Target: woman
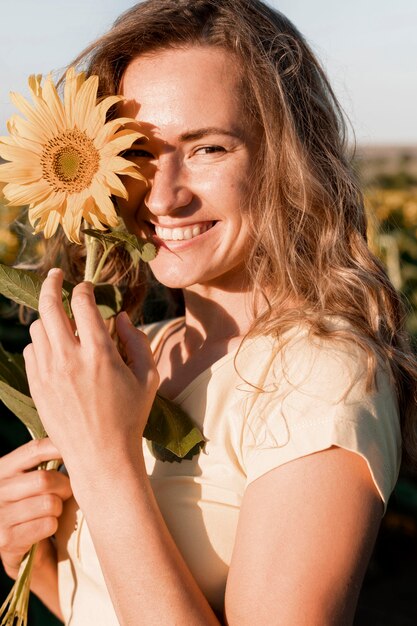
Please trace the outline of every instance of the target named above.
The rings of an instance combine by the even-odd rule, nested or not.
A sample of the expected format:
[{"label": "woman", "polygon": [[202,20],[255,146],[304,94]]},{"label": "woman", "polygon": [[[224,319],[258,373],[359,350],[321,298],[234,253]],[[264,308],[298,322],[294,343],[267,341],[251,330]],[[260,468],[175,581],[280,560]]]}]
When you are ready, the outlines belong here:
[{"label": "woman", "polygon": [[[41,319],[31,326],[32,343],[24,350],[31,392],[51,439],[28,444],[1,460],[2,558],[8,574],[15,577],[20,558],[30,544],[42,539],[32,588],[52,610],[73,626],[99,624],[234,624],[351,625],[359,591],[384,508],[396,481],[400,459],[400,420],[409,453],[414,453],[416,365],[403,336],[401,304],[382,269],[367,247],[362,199],[345,157],[341,114],[324,74],[298,31],[282,16],[257,0],[150,0],[123,14],[112,30],[88,50],[89,71],[100,75],[102,94],[121,92],[127,98],[117,113],[135,118],[147,137],[128,151],[150,183],[128,182],[129,199],[120,203],[119,210],[130,232],[154,238],[160,249],[150,268],[158,281],[169,289],[183,289],[186,316],[137,331],[124,313],[117,318],[117,332],[128,358],[124,365],[95,307],[91,285],[82,282],[75,290],[72,303],[78,336],[74,334],[60,303],[61,271],[53,268],[44,284],[40,305]],[[205,449],[191,460],[171,464],[156,460],[140,439],[158,386],[161,393],[181,404],[205,433]],[[26,472],[41,461],[59,456],[63,459],[72,483],[60,472]],[[48,538],[56,532],[56,550]]]}]

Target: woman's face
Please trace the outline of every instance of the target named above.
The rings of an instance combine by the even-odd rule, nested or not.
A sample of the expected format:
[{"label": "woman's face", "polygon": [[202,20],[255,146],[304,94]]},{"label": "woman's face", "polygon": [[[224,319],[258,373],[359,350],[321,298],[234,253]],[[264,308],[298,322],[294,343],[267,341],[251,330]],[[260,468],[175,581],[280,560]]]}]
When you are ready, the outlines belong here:
[{"label": "woman's face", "polygon": [[230,54],[218,48],[193,46],[188,48],[164,50],[134,59],[127,68],[122,81],[122,92],[127,100],[121,105],[120,114],[137,119],[147,139],[139,142],[124,156],[136,162],[149,181],[148,187],[132,179],[124,179],[130,199],[120,202],[120,210],[128,229],[138,235],[152,237],[159,247],[158,255],[151,263],[152,272],[161,283],[174,288],[185,288],[194,285],[214,286],[232,290],[241,284],[249,242],[246,206],[251,175],[256,157],[258,134],[247,122],[241,102],[241,77]]}]

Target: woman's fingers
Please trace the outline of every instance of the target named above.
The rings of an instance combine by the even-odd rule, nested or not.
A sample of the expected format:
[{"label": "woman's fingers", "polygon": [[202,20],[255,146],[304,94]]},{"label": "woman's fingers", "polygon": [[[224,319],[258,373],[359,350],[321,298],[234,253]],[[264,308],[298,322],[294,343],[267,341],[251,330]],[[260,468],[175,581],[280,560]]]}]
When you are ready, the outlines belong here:
[{"label": "woman's fingers", "polygon": [[[61,269],[53,268],[49,273],[43,284],[39,300],[39,311],[45,333],[53,349],[59,350],[63,339],[68,339],[72,346],[80,344],[74,333],[74,325],[67,316],[62,305],[62,291],[63,275]],[[80,342],[87,344],[97,340],[99,342],[107,341],[111,345],[110,339],[106,326],[98,309],[95,301],[93,284],[89,282],[82,282],[74,287],[71,299],[71,308],[74,316],[74,320]],[[42,340],[41,330],[35,325],[35,330],[39,335],[39,339]]]},{"label": "woman's fingers", "polygon": [[62,300],[62,291],[63,275],[61,269],[55,268],[49,272],[47,277],[43,283],[39,299],[39,311],[45,332],[51,346],[56,350],[64,349],[63,341],[67,341],[73,347],[78,343],[71,326],[70,321],[63,307]]},{"label": "woman's fingers", "polygon": [[38,495],[8,504],[7,507],[0,507],[2,514],[2,524],[11,527],[37,519],[48,517],[59,517],[63,509],[63,500],[57,495],[49,493]]},{"label": "woman's fingers", "polygon": [[93,284],[89,282],[84,282],[77,285],[73,291],[71,301],[71,306],[81,346],[88,346],[95,345],[99,346],[113,348],[113,343],[95,301]]},{"label": "woman's fingers", "polygon": [[58,527],[58,519],[54,516],[47,516],[31,520],[3,529],[0,526],[0,550],[3,560],[7,554],[24,554],[34,544],[53,535],[56,531]]},{"label": "woman's fingers", "polygon": [[[157,378],[157,372],[155,367],[152,353],[146,335],[136,328],[131,322],[126,312],[121,312],[116,319],[116,329],[124,351],[127,360],[127,364],[136,377],[141,382],[146,383],[151,374]],[[159,380],[155,380],[156,388]]]},{"label": "woman's fingers", "polygon": [[28,442],[16,450],[0,458],[0,549],[2,560],[7,553],[7,563],[12,564],[18,564],[22,556],[32,544],[52,535],[56,531],[58,520],[63,508],[63,502],[73,494],[68,476],[55,470],[40,470],[34,469],[41,463],[60,456],[58,451],[49,439]]},{"label": "woman's fingers", "polygon": [[41,494],[45,495],[52,494],[57,496],[64,500],[68,499],[72,493],[69,478],[64,474],[55,470],[34,470],[36,471],[22,473],[12,477],[3,479],[0,483],[0,509],[3,504],[14,502]]},{"label": "woman's fingers", "polygon": [[47,461],[61,458],[59,451],[52,443],[48,437],[47,439],[33,440],[21,446],[15,450],[7,454],[0,458],[0,479],[14,476],[18,473],[33,469],[42,463]]}]

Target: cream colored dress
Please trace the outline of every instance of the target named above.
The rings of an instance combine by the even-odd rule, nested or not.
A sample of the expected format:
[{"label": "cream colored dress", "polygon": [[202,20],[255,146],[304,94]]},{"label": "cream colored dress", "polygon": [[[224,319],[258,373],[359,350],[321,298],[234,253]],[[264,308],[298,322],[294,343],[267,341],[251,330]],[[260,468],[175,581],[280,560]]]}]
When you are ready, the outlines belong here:
[{"label": "cream colored dress", "polygon": [[[380,369],[376,392],[367,395],[364,385],[364,364],[359,349],[308,337],[306,331],[298,330],[290,340],[283,355],[277,352],[272,337],[260,337],[245,341],[240,351],[227,354],[195,378],[175,399],[184,408],[202,430],[206,439],[205,449],[198,456],[180,463],[155,461],[144,441],[144,452],[148,473],[158,502],[168,527],[199,585],[215,610],[222,612],[225,587],[242,499],[247,485],[272,469],[292,460],[336,445],[357,453],[365,459],[382,501],[386,504],[398,476],[400,457],[400,433],[397,407],[390,378]],[[66,624],[72,626],[117,626],[118,622],[108,595],[87,524],[73,499],[66,504],[57,536],[60,597]],[[165,333],[183,320],[172,321],[145,327],[155,351]]]}]

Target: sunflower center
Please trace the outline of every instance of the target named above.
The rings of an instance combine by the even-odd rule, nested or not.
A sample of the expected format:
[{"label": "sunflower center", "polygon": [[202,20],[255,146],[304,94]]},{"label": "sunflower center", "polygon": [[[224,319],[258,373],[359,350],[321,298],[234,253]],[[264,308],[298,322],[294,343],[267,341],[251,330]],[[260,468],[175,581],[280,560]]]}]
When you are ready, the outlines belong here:
[{"label": "sunflower center", "polygon": [[80,153],[73,149],[64,148],[55,155],[54,160],[55,171],[56,171],[61,179],[66,180],[74,180],[77,176],[78,171],[81,163]]},{"label": "sunflower center", "polygon": [[53,138],[45,145],[41,158],[43,177],[55,191],[74,193],[80,192],[89,187],[95,174],[98,170],[100,158],[92,140],[84,132],[77,129],[68,130]]}]

